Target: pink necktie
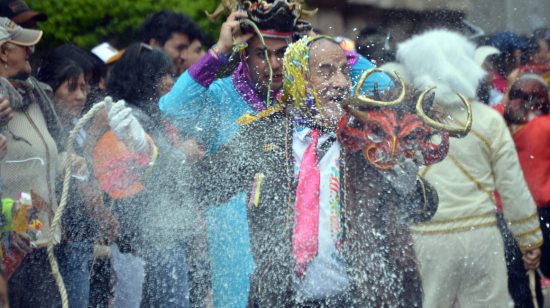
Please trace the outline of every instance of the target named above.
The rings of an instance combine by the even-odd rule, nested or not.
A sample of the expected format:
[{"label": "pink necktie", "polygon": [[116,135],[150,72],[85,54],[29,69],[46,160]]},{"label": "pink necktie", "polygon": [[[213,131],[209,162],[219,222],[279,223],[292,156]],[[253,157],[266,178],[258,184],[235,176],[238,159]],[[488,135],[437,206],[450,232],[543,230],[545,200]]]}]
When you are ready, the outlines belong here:
[{"label": "pink necktie", "polygon": [[295,271],[298,276],[302,276],[305,271],[305,264],[318,254],[318,238],[319,216],[320,171],[317,162],[316,149],[320,132],[315,130],[311,129],[312,141],[304,153],[299,172],[299,181],[296,196],[295,216],[294,220],[293,239],[293,254],[296,259],[295,267]]}]

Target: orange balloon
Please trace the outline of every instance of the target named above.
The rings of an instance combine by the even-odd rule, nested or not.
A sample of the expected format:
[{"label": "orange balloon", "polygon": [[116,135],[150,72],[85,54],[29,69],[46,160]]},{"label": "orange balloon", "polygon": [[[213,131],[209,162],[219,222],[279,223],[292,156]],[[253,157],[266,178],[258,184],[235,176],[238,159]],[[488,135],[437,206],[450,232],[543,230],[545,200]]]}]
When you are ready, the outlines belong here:
[{"label": "orange balloon", "polygon": [[[123,142],[118,141],[111,130],[104,134],[95,146],[93,157],[93,166],[97,181],[101,186],[105,180],[114,170],[108,169],[104,164],[109,161],[130,153]],[[143,185],[137,181],[128,189],[109,193],[109,195],[115,199],[119,199],[129,197],[136,194],[145,188]],[[153,143],[151,138],[146,133],[146,138],[152,145]]]}]

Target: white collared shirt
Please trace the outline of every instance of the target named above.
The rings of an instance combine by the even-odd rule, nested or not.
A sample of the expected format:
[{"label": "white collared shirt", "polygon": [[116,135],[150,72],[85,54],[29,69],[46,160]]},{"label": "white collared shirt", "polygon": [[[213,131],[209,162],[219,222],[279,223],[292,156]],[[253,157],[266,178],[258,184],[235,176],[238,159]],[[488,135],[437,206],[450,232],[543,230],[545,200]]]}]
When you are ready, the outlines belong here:
[{"label": "white collared shirt", "polygon": [[[318,255],[306,264],[305,274],[301,278],[294,274],[294,286],[299,296],[305,300],[321,300],[339,295],[349,290],[349,283],[344,262],[340,257],[342,243],[341,236],[343,229],[340,223],[339,177],[340,161],[340,147],[337,141],[333,141],[330,147],[321,159],[318,158],[321,178],[320,184],[319,209]],[[297,178],[304,153],[312,141],[310,129],[302,126],[296,128],[293,132],[293,142],[292,146],[294,163],[295,177]],[[327,133],[320,136],[318,140],[318,148],[332,136]]]}]

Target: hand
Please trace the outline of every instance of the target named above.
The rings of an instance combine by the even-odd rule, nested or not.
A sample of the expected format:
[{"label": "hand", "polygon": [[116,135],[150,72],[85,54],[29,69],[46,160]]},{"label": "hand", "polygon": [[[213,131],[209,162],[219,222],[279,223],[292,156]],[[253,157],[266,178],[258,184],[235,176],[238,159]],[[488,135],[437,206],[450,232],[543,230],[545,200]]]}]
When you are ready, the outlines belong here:
[{"label": "hand", "polygon": [[13,234],[11,241],[11,245],[13,248],[24,256],[25,255],[32,252],[31,242],[31,238],[26,234],[17,232]]},{"label": "hand", "polygon": [[74,154],[72,154],[71,157],[72,174],[77,176],[77,180],[79,178],[89,177],[89,172],[87,166],[86,160],[84,158]]},{"label": "hand", "polygon": [[128,148],[130,139],[129,136],[131,131],[134,142],[134,151],[137,153],[142,153],[148,151],[147,142],[144,131],[140,124],[131,113],[132,109],[125,106],[125,102],[122,100],[116,103],[114,106],[110,107],[112,100],[106,98],[105,108],[108,114],[109,124],[116,138],[125,143]]},{"label": "hand", "polygon": [[205,155],[205,150],[201,147],[203,146],[198,145],[194,139],[189,139],[185,141],[180,145],[181,149],[187,157],[186,164],[192,164],[199,160],[201,157]]},{"label": "hand", "polygon": [[0,135],[0,160],[2,160],[4,158],[8,151],[7,142],[5,137],[1,134]]},{"label": "hand", "polygon": [[217,43],[222,52],[227,56],[231,55],[233,48],[233,42],[232,38],[235,37],[236,42],[239,44],[246,42],[255,35],[252,33],[247,33],[237,37],[237,35],[240,29],[240,23],[238,20],[243,18],[247,18],[248,16],[245,12],[237,11],[232,13],[222,25],[220,32],[220,37],[218,43]]},{"label": "hand", "polygon": [[535,248],[537,249],[530,250],[524,253],[523,257],[522,258],[524,262],[525,269],[528,270],[535,270],[539,268],[540,264],[540,259],[542,254],[540,248]]},{"label": "hand", "polygon": [[390,171],[383,173],[390,182],[400,196],[406,196],[410,194],[415,191],[416,187],[417,178],[418,178],[419,163],[417,160],[416,162],[411,159],[405,159],[403,166],[397,165],[394,167],[393,172]]},{"label": "hand", "polygon": [[10,103],[9,101],[5,99],[4,95],[0,94],[0,123],[2,126],[8,123],[13,117],[12,108],[10,107]]}]

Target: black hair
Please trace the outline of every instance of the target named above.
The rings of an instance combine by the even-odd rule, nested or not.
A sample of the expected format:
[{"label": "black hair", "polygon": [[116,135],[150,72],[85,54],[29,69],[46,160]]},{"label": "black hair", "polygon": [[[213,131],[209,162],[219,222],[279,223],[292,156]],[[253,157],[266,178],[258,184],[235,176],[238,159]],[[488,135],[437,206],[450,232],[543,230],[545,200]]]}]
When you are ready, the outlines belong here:
[{"label": "black hair", "polygon": [[321,30],[323,29],[317,28],[313,28],[312,30],[315,34],[320,35],[325,35],[325,31]]},{"label": "black hair", "polygon": [[498,73],[506,79],[508,75],[511,71],[517,67],[515,67],[510,66],[510,65],[514,57],[514,53],[510,51],[502,51],[501,53],[496,55],[492,55],[488,57],[490,61],[492,61]]},{"label": "black hair", "polygon": [[47,84],[52,88],[54,92],[66,81],[68,81],[68,87],[70,91],[76,90],[79,77],[84,75],[84,70],[74,61],[72,59],[66,58],[48,57],[44,62],[37,74],[36,79]]},{"label": "black hair", "polygon": [[99,64],[100,70],[100,78],[106,79],[108,71],[110,67],[110,66],[105,64],[104,61],[95,54],[91,52],[90,51],[90,56],[94,58],[95,61]]},{"label": "black hair", "polygon": [[482,80],[478,85],[477,89],[476,90],[476,96],[478,100],[487,105],[490,105],[490,87],[485,80]]},{"label": "black hair", "polygon": [[139,32],[141,42],[149,44],[151,39],[154,39],[162,46],[172,37],[173,33],[182,33],[187,35],[191,44],[196,38],[203,44],[206,36],[200,26],[188,16],[182,13],[177,13],[171,10],[165,9],[150,16],[140,25]]},{"label": "black hair", "polygon": [[107,95],[112,96],[113,100],[117,101],[122,99],[136,105],[140,108],[152,112],[156,113],[159,107],[151,109],[152,104],[149,102],[156,100],[158,95],[157,84],[163,77],[170,73],[171,63],[170,58],[157,48],[152,48],[148,45],[142,43],[133,45],[127,49],[121,57],[117,60],[112,68],[109,72],[109,77],[105,83]]},{"label": "black hair", "polygon": [[526,48],[523,50],[521,58],[521,64],[526,65],[531,58],[532,55],[540,51],[540,41],[545,40],[550,46],[550,29],[546,28],[543,28],[535,30],[528,43]]},{"label": "black hair", "polygon": [[84,74],[84,78],[91,76],[89,84],[91,87],[91,91],[88,96],[83,111],[84,115],[96,102],[99,89],[98,88],[99,82],[101,75],[101,65],[99,61],[86,51],[74,45],[61,45],[53,50],[48,57],[52,62],[55,59],[70,59],[79,65],[82,69]]},{"label": "black hair", "polygon": [[359,34],[356,41],[356,48],[358,53],[368,59],[374,62],[379,66],[385,63],[396,61],[396,42],[394,37],[386,30],[382,28],[364,28]]},{"label": "black hair", "polygon": [[90,73],[92,78],[90,84],[93,86],[97,85],[101,76],[101,64],[91,55],[86,51],[76,46],[72,45],[63,45],[54,49],[48,58],[67,58],[72,60],[75,62],[83,69],[86,78]]}]

